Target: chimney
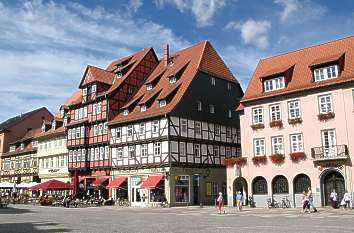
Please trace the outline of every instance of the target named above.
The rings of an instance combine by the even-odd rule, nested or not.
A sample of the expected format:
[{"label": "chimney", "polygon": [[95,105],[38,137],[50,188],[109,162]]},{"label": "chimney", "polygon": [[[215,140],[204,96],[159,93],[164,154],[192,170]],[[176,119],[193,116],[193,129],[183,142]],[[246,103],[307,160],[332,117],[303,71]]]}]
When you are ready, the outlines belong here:
[{"label": "chimney", "polygon": [[164,58],[163,56],[164,65],[167,66],[169,61],[169,46],[167,43],[164,48]]}]

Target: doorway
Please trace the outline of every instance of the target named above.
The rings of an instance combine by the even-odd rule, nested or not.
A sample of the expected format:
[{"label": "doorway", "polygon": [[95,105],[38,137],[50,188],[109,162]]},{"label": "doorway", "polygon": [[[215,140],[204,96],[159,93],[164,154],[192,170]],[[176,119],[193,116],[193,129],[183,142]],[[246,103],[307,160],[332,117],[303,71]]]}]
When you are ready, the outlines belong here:
[{"label": "doorway", "polygon": [[345,191],[345,182],[344,178],[340,172],[333,170],[326,172],[321,181],[322,187],[323,193],[322,191],[322,196],[323,204],[327,206],[331,204],[330,197],[331,191],[335,190],[338,196],[338,202],[340,203],[344,195]]},{"label": "doorway", "polygon": [[233,203],[235,206],[235,196],[237,192],[241,192],[243,200],[243,205],[247,205],[248,199],[248,187],[247,182],[243,177],[239,177],[234,180],[233,188],[233,195],[234,203]]}]

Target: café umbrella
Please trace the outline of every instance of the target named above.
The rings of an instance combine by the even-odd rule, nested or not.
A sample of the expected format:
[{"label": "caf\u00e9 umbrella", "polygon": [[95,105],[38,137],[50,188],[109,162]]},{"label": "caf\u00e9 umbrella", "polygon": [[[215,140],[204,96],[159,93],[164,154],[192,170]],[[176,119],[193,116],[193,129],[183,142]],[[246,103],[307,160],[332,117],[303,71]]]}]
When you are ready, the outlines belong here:
[{"label": "caf\u00e9 umbrella", "polygon": [[73,187],[71,184],[65,183],[64,182],[53,179],[48,181],[34,186],[29,189],[33,191],[40,190],[64,190],[73,189]]}]

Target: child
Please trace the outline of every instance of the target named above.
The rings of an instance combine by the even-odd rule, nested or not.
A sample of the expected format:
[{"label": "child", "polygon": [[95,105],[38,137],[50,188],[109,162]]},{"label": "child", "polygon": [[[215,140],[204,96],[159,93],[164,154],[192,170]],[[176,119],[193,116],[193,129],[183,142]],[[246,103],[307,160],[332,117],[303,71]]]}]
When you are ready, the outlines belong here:
[{"label": "child", "polygon": [[[222,212],[223,201],[222,192],[219,192],[219,196],[217,200],[218,210],[218,214],[221,214]],[[225,213],[225,209],[223,212]]]}]

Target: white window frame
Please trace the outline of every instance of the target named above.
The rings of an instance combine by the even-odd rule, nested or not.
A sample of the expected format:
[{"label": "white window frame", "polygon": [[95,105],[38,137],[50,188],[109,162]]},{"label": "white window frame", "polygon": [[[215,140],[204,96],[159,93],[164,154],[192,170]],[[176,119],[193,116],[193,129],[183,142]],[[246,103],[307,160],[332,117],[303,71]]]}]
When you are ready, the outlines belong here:
[{"label": "white window frame", "polygon": [[263,114],[264,112],[262,107],[258,107],[256,108],[252,108],[252,118],[253,124],[263,124],[264,122],[264,118]]},{"label": "white window frame", "polygon": [[129,158],[134,158],[136,156],[135,149],[136,149],[135,146],[129,146]]},{"label": "white window frame", "polygon": [[301,105],[300,100],[292,100],[294,101],[289,101],[288,104],[288,109],[289,119],[292,119],[301,118]]},{"label": "white window frame", "polygon": [[183,119],[181,119],[181,133],[187,133],[188,129],[187,122],[187,120]]},{"label": "white window frame", "polygon": [[147,84],[146,86],[146,90],[148,90],[148,91],[153,89],[153,85],[151,84]]},{"label": "white window frame", "polygon": [[159,120],[153,120],[152,123],[152,133],[159,133]]},{"label": "white window frame", "polygon": [[133,125],[128,125],[127,128],[127,137],[132,137],[133,135]]},{"label": "white window frame", "polygon": [[202,131],[201,126],[202,128],[202,126],[201,122],[197,121],[195,123],[195,134],[197,135],[201,135]]},{"label": "white window frame", "polygon": [[194,154],[196,157],[200,157],[201,155],[201,148],[200,144],[194,144]]},{"label": "white window frame", "polygon": [[141,157],[147,157],[148,155],[148,145],[146,144],[141,144],[141,148],[140,146],[141,150]]},{"label": "white window frame", "polygon": [[271,137],[272,150],[272,154],[284,154],[284,137],[282,136],[273,136],[275,137]]},{"label": "white window frame", "polygon": [[264,92],[268,92],[276,90],[279,90],[285,88],[285,80],[284,76],[279,76],[281,77],[278,77],[266,80],[263,81],[264,91]]},{"label": "white window frame", "polygon": [[115,133],[116,139],[121,139],[122,135],[122,129],[123,128],[119,127],[117,128],[116,129]]},{"label": "white window frame", "polygon": [[202,102],[201,101],[197,101],[197,111],[202,111]]},{"label": "white window frame", "polygon": [[108,132],[108,122],[104,122],[103,125],[103,133],[105,136]]},{"label": "white window frame", "polygon": [[298,133],[294,134],[290,134],[290,147],[291,153],[301,152],[305,152],[304,151],[303,137],[302,133]]},{"label": "white window frame", "polygon": [[215,113],[215,109],[214,105],[210,104],[209,107],[209,111],[212,115],[213,114]]},{"label": "white window frame", "polygon": [[211,81],[211,85],[214,86],[216,85],[216,81],[214,77],[212,77],[210,79]]},{"label": "white window frame", "polygon": [[315,69],[314,70],[314,81],[317,82],[318,82],[331,79],[337,78],[339,74],[338,71],[338,65],[333,65],[329,66],[323,67]]},{"label": "white window frame", "polygon": [[81,138],[84,138],[85,134],[85,127],[83,126],[81,126]]},{"label": "white window frame", "polygon": [[215,136],[220,136],[221,132],[221,128],[220,125],[216,124],[215,125],[215,129],[214,133],[215,131]]},{"label": "white window frame", "polygon": [[145,133],[145,124],[146,123],[142,122],[140,123],[139,124],[139,135],[144,135]]},{"label": "white window frame", "polygon": [[166,106],[167,103],[166,100],[163,99],[159,101],[159,106],[162,107]]},{"label": "white window frame", "polygon": [[93,93],[95,93],[97,91],[97,87],[95,83],[93,86],[92,84],[91,91]]},{"label": "white window frame", "polygon": [[147,108],[146,105],[142,105],[141,107],[140,105],[140,111],[142,112],[146,112]]},{"label": "white window frame", "polygon": [[123,112],[123,116],[127,116],[129,114],[129,110],[127,109],[126,108]]},{"label": "white window frame", "polygon": [[[332,95],[330,94],[326,94],[328,95],[323,95],[318,97],[319,110],[320,114],[333,112],[333,106]],[[321,101],[324,100],[324,102]]]},{"label": "white window frame", "polygon": [[[256,138],[253,140],[253,144],[254,156],[264,156],[266,152],[265,138]],[[259,147],[259,151],[258,149]]]},{"label": "white window frame", "polygon": [[122,159],[123,157],[123,147],[117,147],[116,151],[117,159],[118,160]]},{"label": "white window frame", "polygon": [[277,104],[273,104],[269,106],[270,118],[272,122],[274,121],[278,121],[282,119],[281,114],[282,116],[281,109],[281,104],[279,103]]},{"label": "white window frame", "polygon": [[173,76],[169,78],[169,81],[171,84],[177,82],[177,77],[175,76]]},{"label": "white window frame", "polygon": [[156,142],[153,144],[154,154],[155,156],[160,155],[161,155],[161,142]]}]

